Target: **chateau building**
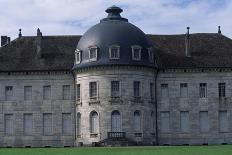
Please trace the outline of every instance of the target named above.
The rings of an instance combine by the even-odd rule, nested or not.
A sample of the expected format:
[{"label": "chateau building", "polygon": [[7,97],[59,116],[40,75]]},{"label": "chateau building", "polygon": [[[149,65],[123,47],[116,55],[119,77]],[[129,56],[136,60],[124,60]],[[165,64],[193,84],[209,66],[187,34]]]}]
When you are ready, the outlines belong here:
[{"label": "chateau building", "polygon": [[221,33],[220,27],[217,33],[202,33],[190,34],[188,26],[186,34],[174,35],[161,35],[145,34],[137,27],[130,23],[127,19],[120,16],[122,9],[113,5],[106,10],[107,16],[81,36],[76,35],[68,36],[44,36],[41,31],[37,29],[37,36],[23,36],[20,29],[18,38],[12,41],[6,36],[1,36],[0,59],[0,147],[59,147],[82,146],[131,145],[196,145],[219,144],[232,144],[232,40]]}]

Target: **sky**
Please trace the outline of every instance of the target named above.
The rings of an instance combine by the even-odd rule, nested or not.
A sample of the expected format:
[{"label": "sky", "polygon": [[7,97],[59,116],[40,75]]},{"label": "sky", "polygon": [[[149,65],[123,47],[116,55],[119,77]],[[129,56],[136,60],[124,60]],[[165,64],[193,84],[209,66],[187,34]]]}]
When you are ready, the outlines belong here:
[{"label": "sky", "polygon": [[221,27],[222,33],[232,39],[232,0],[0,0],[0,35],[6,35],[14,39],[18,36],[18,29],[22,28],[22,35],[27,36],[36,35],[36,31],[38,27],[42,31],[43,35],[81,35],[92,26],[98,23],[101,19],[106,17],[105,9],[113,5],[116,5],[120,7],[125,11],[120,15],[124,17],[148,34],[181,34],[186,33],[186,27],[190,26],[190,33],[217,33],[219,24]]}]

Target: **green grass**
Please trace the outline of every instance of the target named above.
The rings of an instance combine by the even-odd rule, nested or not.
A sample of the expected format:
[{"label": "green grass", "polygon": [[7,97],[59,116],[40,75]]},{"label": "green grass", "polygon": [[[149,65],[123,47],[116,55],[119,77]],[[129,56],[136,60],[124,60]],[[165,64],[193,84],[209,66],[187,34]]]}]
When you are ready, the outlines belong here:
[{"label": "green grass", "polygon": [[232,155],[232,145],[219,145],[217,146],[172,146],[162,147],[164,146],[158,147],[111,147],[91,148],[0,148],[0,155]]}]

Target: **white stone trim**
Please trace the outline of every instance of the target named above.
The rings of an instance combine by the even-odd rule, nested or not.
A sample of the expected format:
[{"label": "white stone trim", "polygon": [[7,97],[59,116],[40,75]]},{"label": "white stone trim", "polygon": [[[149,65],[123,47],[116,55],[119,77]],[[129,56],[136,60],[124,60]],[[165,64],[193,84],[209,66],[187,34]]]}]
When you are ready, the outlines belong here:
[{"label": "white stone trim", "polygon": [[[75,64],[79,64],[81,61],[81,51],[78,49],[76,49],[75,52]],[[79,54],[79,55],[78,56],[78,54]]]},{"label": "white stone trim", "polygon": [[[89,49],[89,61],[97,61],[98,57],[98,47],[96,46],[90,46]],[[95,52],[96,56],[95,58],[91,58],[90,55],[91,48],[92,49],[94,49],[96,53]]]},{"label": "white stone trim", "polygon": [[[132,50],[132,60],[136,60],[137,61],[141,60],[141,53],[142,47],[138,45],[133,45],[131,46]],[[135,55],[135,49],[138,48],[139,50],[139,58],[136,58]]]},{"label": "white stone trim", "polygon": [[[120,46],[118,45],[111,45],[109,48],[109,59],[113,60],[118,59],[120,59]],[[117,48],[118,56],[118,58],[114,57],[112,57],[111,53],[112,55],[111,50],[113,48]]]}]

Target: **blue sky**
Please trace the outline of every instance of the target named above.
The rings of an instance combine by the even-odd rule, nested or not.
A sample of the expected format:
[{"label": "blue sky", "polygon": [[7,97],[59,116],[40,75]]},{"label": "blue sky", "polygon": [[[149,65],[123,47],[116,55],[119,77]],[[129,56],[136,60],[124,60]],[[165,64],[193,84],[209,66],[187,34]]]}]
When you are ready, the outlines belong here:
[{"label": "blue sky", "polygon": [[130,22],[142,29],[145,33],[154,34],[178,34],[186,32],[186,27],[190,25],[190,33],[217,33],[217,25],[221,25],[223,34],[231,38],[232,38],[232,0],[0,0],[0,35],[7,35],[13,38],[17,38],[18,30],[21,27],[23,35],[36,35],[36,30],[39,26],[44,35],[73,35],[82,34],[93,25],[98,23],[103,18],[106,16],[105,9],[112,5],[119,5],[124,11],[121,16],[128,18]]}]

